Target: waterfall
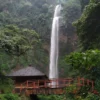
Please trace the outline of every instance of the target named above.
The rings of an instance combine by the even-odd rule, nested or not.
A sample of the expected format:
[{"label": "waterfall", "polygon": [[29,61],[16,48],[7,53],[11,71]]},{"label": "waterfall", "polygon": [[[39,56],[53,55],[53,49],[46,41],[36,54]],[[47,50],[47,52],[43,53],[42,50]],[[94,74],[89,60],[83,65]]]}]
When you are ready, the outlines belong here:
[{"label": "waterfall", "polygon": [[61,7],[61,5],[57,5],[55,9],[53,20],[52,26],[51,39],[51,44],[50,55],[50,59],[49,72],[49,79],[54,78],[56,78],[57,80],[58,76],[58,53],[59,43],[58,45],[59,39],[59,22]]}]

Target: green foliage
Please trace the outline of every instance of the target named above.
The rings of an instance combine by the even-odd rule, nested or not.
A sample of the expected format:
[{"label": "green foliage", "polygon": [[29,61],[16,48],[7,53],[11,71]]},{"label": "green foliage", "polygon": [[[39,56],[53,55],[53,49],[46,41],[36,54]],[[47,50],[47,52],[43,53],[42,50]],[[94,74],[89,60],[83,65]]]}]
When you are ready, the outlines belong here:
[{"label": "green foliage", "polygon": [[100,51],[98,50],[88,50],[85,52],[81,52],[83,53],[77,52],[71,53],[68,57],[67,55],[66,61],[72,66],[77,69],[80,68],[85,67],[83,68],[90,69],[94,67],[100,66]]},{"label": "green foliage", "polygon": [[68,34],[69,35],[74,34],[75,31],[73,25],[72,27],[72,23],[80,17],[81,13],[81,6],[79,0],[67,0],[67,1],[63,3],[63,9],[62,14],[64,18],[63,23],[63,28],[65,28]]},{"label": "green foliage", "polygon": [[[46,66],[48,66],[49,59],[48,54],[49,51],[43,48],[43,47],[46,41],[47,44],[49,44],[48,40],[49,40],[52,20],[54,9],[54,8],[56,1],[58,1],[59,3],[60,0],[16,0],[0,0],[0,46],[0,71],[5,73],[5,69],[6,71],[8,70],[13,68],[11,67],[15,67],[18,65],[25,66],[30,64],[36,66],[38,66],[39,69],[45,72],[46,72]],[[64,6],[64,13],[63,11],[65,21],[62,28],[63,28],[66,30],[68,30],[67,33],[72,34],[74,33],[74,28],[73,30],[72,22],[74,21],[80,16],[81,12],[80,8],[81,8],[79,1],[80,0],[61,0],[62,3],[63,2],[64,2],[62,6]],[[50,96],[40,96],[40,99],[43,100],[68,100],[75,100],[71,97],[66,97],[63,95],[61,96],[54,95]],[[1,85],[0,83],[2,89],[6,90],[8,90],[3,92],[8,92],[9,88],[3,88],[6,87],[6,82],[9,86],[9,80],[7,80],[7,83],[5,80],[1,79]],[[60,63],[61,66],[65,72],[66,73],[70,70],[64,67],[67,66],[67,65],[64,60],[61,60]],[[12,96],[12,94],[9,94],[5,96],[7,100],[18,100],[16,97]],[[41,37],[41,41],[39,41],[39,36],[36,34],[38,33]],[[68,49],[67,49],[69,54],[70,50]],[[9,24],[13,24],[11,25],[9,27]],[[66,34],[66,31],[63,32]],[[65,76],[69,74],[69,73],[65,75]],[[69,46],[70,45],[66,46],[69,47]],[[7,25],[6,27],[4,26]],[[3,85],[4,83],[4,87]]]},{"label": "green foliage", "polygon": [[24,57],[20,59],[20,57],[25,56],[29,50],[33,50],[34,46],[39,42],[39,37],[35,31],[33,30],[25,29],[25,28],[23,29],[18,27],[14,25],[8,25],[6,26],[1,28],[0,33],[0,89],[3,93],[10,92],[12,91],[13,87],[13,82],[9,79],[4,76],[5,74],[6,76],[7,71],[11,70],[13,66],[14,67],[15,67],[22,62],[22,59],[23,59],[25,63]]},{"label": "green foliage", "polygon": [[33,30],[26,29],[24,28],[20,28],[14,25],[8,25],[6,26],[2,28],[1,27],[0,36],[1,36],[0,39],[0,51],[1,49],[0,53],[0,57],[1,71],[4,70],[8,71],[17,66],[25,66],[30,65],[30,64],[35,66],[39,66],[39,69],[45,72],[46,68],[43,66],[47,66],[48,62],[48,53],[46,53],[46,52],[43,48],[43,44],[41,43],[42,41],[40,39],[39,35]]},{"label": "green foliage", "polygon": [[[65,19],[69,19],[64,23],[69,23],[68,25],[64,24],[63,27],[65,29],[64,33],[67,34],[66,31],[67,30],[68,30],[69,35],[71,33],[73,33],[72,21],[75,20],[76,17],[72,17],[75,11],[78,14],[74,14],[80,16],[79,15],[80,12],[79,7],[80,9],[78,0],[40,0],[1,0],[0,3],[0,27],[11,24],[14,24],[14,26],[18,26],[18,34],[19,33],[16,37],[16,34],[13,34],[14,41],[11,38],[10,42],[8,38],[6,41],[4,41],[6,45],[7,44],[6,48],[5,46],[3,47],[6,51],[7,53],[11,54],[11,53],[18,56],[18,55],[22,55],[19,58],[15,57],[7,57],[2,55],[3,63],[4,61],[4,59],[9,58],[10,62],[6,60],[7,63],[1,65],[4,66],[11,66],[15,67],[18,62],[18,60],[20,61],[20,65],[22,66],[26,66],[29,64],[31,64],[35,66],[39,66],[39,69],[46,70],[44,69],[48,69],[44,67],[47,66],[48,66],[49,58],[48,56],[49,54],[48,50],[44,49],[43,47],[46,42],[48,46],[49,49],[49,42],[51,30],[52,19],[54,11],[54,6],[60,1],[65,3],[63,8],[65,8],[64,11],[65,12],[67,13]],[[31,46],[27,44],[27,41],[26,36],[28,39],[29,35],[27,34],[27,35],[22,37],[22,33],[20,32],[19,31],[24,31],[22,30],[26,28],[29,29],[28,33],[30,34],[30,30],[34,30],[37,32],[41,39],[41,44],[38,44],[33,48],[36,50],[30,50]],[[19,51],[17,50],[16,52],[17,47],[15,47],[16,42],[19,49]],[[68,52],[70,52],[70,49],[67,48]],[[67,45],[68,48],[69,48],[69,45],[66,44],[63,46]],[[10,48],[9,51],[7,51],[8,47]],[[66,52],[67,51],[64,51],[64,56]],[[71,16],[67,16],[68,13]],[[64,26],[68,26],[68,27],[66,30],[66,27]],[[11,33],[9,37],[11,37],[12,35]],[[72,10],[75,8],[77,10]],[[31,40],[33,39],[29,39],[27,40]],[[7,30],[9,29],[7,28],[6,28]],[[41,46],[37,46],[37,45],[39,45]],[[67,8],[66,6],[67,4]],[[79,13],[77,12],[79,11]],[[71,25],[71,29],[70,27]],[[3,30],[2,28],[1,30]],[[63,52],[62,50],[61,52]],[[25,54],[26,52],[26,56]],[[20,44],[21,43],[23,44]]]},{"label": "green foliage", "polygon": [[0,7],[0,26],[4,25],[15,24],[19,26],[19,27],[32,29],[34,30],[42,36],[46,35],[50,33],[51,23],[51,17],[53,12],[52,7],[53,9],[53,4],[57,3],[56,2],[56,0],[55,1],[51,0],[28,0],[30,1],[24,0],[14,0],[16,1],[10,0],[12,1],[5,0],[5,2],[2,0],[1,0]]},{"label": "green foliage", "polygon": [[8,94],[3,97],[7,100],[19,100],[19,97],[16,95],[12,94]]},{"label": "green foliage", "polygon": [[[34,54],[34,58],[33,61],[31,56],[32,63],[31,61],[31,63],[36,65],[39,66],[38,68],[43,72],[47,72],[47,68],[49,62],[49,58],[48,53],[43,47],[44,46],[43,43],[42,45],[43,41],[41,41],[42,43],[38,44],[35,46]],[[45,73],[47,74],[49,73]],[[40,67],[40,66],[41,66],[42,67]]]},{"label": "green foliage", "polygon": [[99,74],[100,69],[99,65],[100,67],[100,51],[98,50],[88,50],[85,52],[75,52],[66,57],[66,61],[70,66],[72,73],[75,72],[74,75],[75,76],[88,77],[86,78],[97,80],[95,79],[100,79],[99,75],[100,73]]},{"label": "green foliage", "polygon": [[54,95],[48,96],[39,95],[38,98],[39,96],[39,100],[63,100],[64,99],[63,96],[58,95]]},{"label": "green foliage", "polygon": [[0,100],[22,100],[18,97],[19,96],[11,93],[10,93],[8,94],[0,94]]},{"label": "green foliage", "polygon": [[60,57],[59,60],[59,77],[67,78],[66,77],[66,76],[69,77],[70,73],[69,69],[70,71],[70,67],[64,59],[66,57]]},{"label": "green foliage", "polygon": [[100,0],[90,0],[90,3],[96,3],[100,2]]},{"label": "green foliage", "polygon": [[90,0],[80,0],[82,12],[83,10],[84,9],[86,5],[88,5]]},{"label": "green foliage", "polygon": [[[11,70],[11,69],[16,67],[19,66],[24,66],[31,65],[29,64],[36,66],[34,65],[42,66],[44,65],[40,65],[38,64],[42,63],[46,65],[47,64],[46,60],[48,59],[46,54],[44,52],[40,42],[41,40],[39,39],[39,35],[33,30],[26,29],[24,28],[20,28],[14,25],[8,25],[6,26],[2,28],[1,27],[0,36],[1,36],[0,39],[0,66],[1,64],[0,68],[0,72],[4,71],[6,74],[6,72]],[[45,67],[43,68],[39,68],[41,69],[45,69]]]},{"label": "green foliage", "polygon": [[13,81],[9,78],[8,78],[2,74],[1,73],[0,71],[0,92],[3,93],[8,93],[12,92],[13,88],[14,88],[13,85]]},{"label": "green foliage", "polygon": [[[90,79],[95,80],[95,88],[99,93],[100,91],[99,87],[100,85],[100,80],[99,82],[100,78],[99,76],[100,68],[100,51],[98,50],[89,50],[90,49],[100,49],[99,39],[100,37],[99,32],[100,34],[100,30],[99,23],[100,25],[99,17],[99,13],[98,15],[100,8],[100,1],[98,0],[91,0],[88,6],[86,6],[82,15],[80,19],[75,23],[73,24],[76,26],[77,32],[79,37],[81,50],[85,51],[85,52],[78,52],[71,54],[67,59],[66,57],[66,61],[69,61],[70,67],[74,69],[75,72],[75,69],[78,70],[78,75],[83,76],[81,77],[86,77]],[[76,99],[79,100],[98,100],[100,99],[99,96],[93,95],[94,94],[89,94],[84,98],[81,97],[83,96],[80,96]],[[83,89],[82,91],[79,92],[82,93]],[[86,50],[88,51],[86,51],[84,50]]]},{"label": "green foliage", "polygon": [[[100,85],[100,80],[99,82],[100,78],[100,50],[88,50],[84,52],[76,52],[72,53],[68,56],[66,57],[65,61],[70,65],[71,69],[71,73],[73,73],[74,71],[75,73],[74,74],[74,76],[76,76],[85,77],[91,79],[95,81],[95,88],[99,93],[100,91],[99,87]],[[89,87],[82,87],[77,94],[78,98],[75,100],[94,100],[94,98],[98,100],[100,99],[98,96],[91,94],[90,94],[85,91],[90,91],[86,89],[89,89]],[[75,71],[77,71],[76,73]]]},{"label": "green foliage", "polygon": [[77,99],[75,100],[100,100],[100,97],[96,95],[89,93],[86,98],[82,98],[81,96],[77,96]]},{"label": "green foliage", "polygon": [[99,10],[100,12],[100,3],[90,3],[89,5],[85,7],[84,11],[80,19],[76,22],[74,24],[76,27],[77,33],[79,38],[80,44],[81,49],[84,50],[91,49],[95,49],[99,48],[98,49],[100,48],[100,42],[99,44],[100,37],[100,33],[99,35],[100,31],[100,25],[99,27],[100,22],[99,19],[100,15]]},{"label": "green foliage", "polygon": [[0,46],[1,50],[5,51],[8,55],[9,54],[19,56],[25,54],[27,50],[34,48],[32,47],[37,41],[38,43],[38,36],[36,32],[32,30],[26,29],[21,29],[16,26],[12,25],[9,25],[3,28],[1,28],[0,35]]},{"label": "green foliage", "polygon": [[[24,66],[26,66],[30,64],[34,66],[38,66],[40,69],[46,69],[45,66],[47,66],[48,58],[48,51],[43,48],[43,45],[44,41],[49,44],[48,40],[49,41],[52,19],[54,11],[54,7],[57,1],[51,0],[0,0],[0,34],[3,33],[2,39],[0,38],[3,43],[4,43],[2,47],[0,47],[0,49],[2,48],[1,54],[3,50],[3,52],[2,57],[0,57],[2,65],[0,66],[4,66],[6,69],[8,65],[10,69],[13,67],[14,67],[20,63],[19,65]],[[40,35],[41,40],[41,44],[39,44],[37,43],[39,38]],[[4,31],[8,31],[10,33],[9,36],[5,34]],[[4,50],[7,54],[9,54],[10,57],[9,57],[4,54]],[[14,28],[10,29],[8,27],[9,25]],[[19,57],[15,57],[15,54],[16,56],[20,56]],[[11,56],[12,53],[14,56]],[[1,38],[1,34],[0,36]],[[36,34],[36,38],[35,36]],[[11,37],[11,41],[10,39]],[[33,49],[34,47],[34,51]],[[5,26],[7,27],[4,27]],[[33,31],[34,30],[36,31]],[[7,38],[8,37],[10,38]],[[1,46],[1,43],[0,45]],[[10,60],[7,60],[8,59]]]}]

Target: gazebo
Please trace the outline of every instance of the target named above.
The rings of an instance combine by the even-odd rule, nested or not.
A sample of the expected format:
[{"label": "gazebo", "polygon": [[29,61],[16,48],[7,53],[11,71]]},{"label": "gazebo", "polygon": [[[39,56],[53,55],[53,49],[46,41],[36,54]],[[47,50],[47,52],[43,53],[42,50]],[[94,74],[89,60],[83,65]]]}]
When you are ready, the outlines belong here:
[{"label": "gazebo", "polygon": [[13,79],[14,80],[14,84],[17,86],[18,86],[23,83],[27,81],[28,80],[36,81],[39,80],[43,80],[48,79],[46,75],[38,70],[34,67],[30,66],[26,67],[25,67],[15,71],[13,71],[7,75],[9,77]]}]

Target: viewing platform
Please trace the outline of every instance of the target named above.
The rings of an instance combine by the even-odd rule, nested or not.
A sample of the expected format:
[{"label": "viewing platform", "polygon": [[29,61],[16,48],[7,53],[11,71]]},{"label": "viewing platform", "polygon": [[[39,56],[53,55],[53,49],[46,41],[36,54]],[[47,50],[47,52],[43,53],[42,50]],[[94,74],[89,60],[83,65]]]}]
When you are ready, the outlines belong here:
[{"label": "viewing platform", "polygon": [[36,95],[40,94],[45,95],[57,94],[58,95],[65,94],[67,90],[66,90],[68,86],[69,88],[73,86],[77,89],[72,92],[79,91],[81,88],[82,87],[86,86],[90,88],[89,91],[90,92],[95,93],[93,94],[98,94],[98,93],[94,88],[94,81],[91,81],[93,80],[77,77],[79,78],[68,78],[52,79],[48,79],[48,77],[46,75],[35,68],[31,66],[27,66],[29,67],[22,68],[16,71],[14,71],[8,74],[7,77],[9,77],[13,79],[15,87],[13,91],[13,93],[23,94],[28,95],[34,94]]},{"label": "viewing platform", "polygon": [[33,80],[28,80],[25,82],[20,84],[16,84],[14,92],[17,93],[22,93],[20,94],[25,93],[26,95],[35,94],[37,95],[40,94],[46,95],[51,94],[65,94],[66,92],[66,88],[68,87],[72,87],[70,86],[75,85],[75,88],[76,86],[78,91],[82,86],[88,86],[90,87],[90,91],[93,92],[94,90],[94,82],[90,80],[82,78],[78,78],[74,79],[70,78],[61,78],[63,79],[58,79],[42,80],[38,80],[34,81],[36,80],[31,81]]}]

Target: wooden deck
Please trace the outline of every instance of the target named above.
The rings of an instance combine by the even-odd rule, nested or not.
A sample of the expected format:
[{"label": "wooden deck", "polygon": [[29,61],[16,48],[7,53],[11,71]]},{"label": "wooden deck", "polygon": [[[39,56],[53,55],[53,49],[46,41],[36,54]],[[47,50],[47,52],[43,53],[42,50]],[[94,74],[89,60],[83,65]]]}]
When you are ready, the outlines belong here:
[{"label": "wooden deck", "polygon": [[28,80],[25,82],[15,86],[15,88],[14,92],[17,93],[22,93],[27,95],[34,94],[64,94],[65,92],[65,88],[68,87],[69,87],[74,84],[78,87],[76,88],[79,88],[83,86],[87,86],[86,85],[91,87],[91,91],[94,91],[94,82],[90,80],[82,78],[78,78],[74,79],[70,78],[65,78],[63,79],[56,79],[44,80],[40,80],[36,81]]}]

